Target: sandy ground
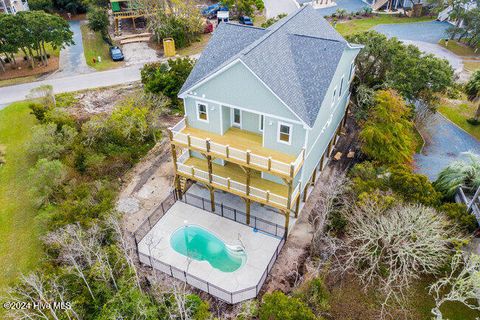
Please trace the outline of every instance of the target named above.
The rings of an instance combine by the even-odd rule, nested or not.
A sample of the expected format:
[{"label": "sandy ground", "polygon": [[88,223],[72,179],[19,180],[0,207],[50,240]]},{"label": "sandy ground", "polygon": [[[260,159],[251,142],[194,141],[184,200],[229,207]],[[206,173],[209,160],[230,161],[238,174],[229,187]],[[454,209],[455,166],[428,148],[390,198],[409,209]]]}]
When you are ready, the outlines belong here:
[{"label": "sandy ground", "polygon": [[130,66],[136,64],[141,64],[153,62],[157,61],[161,58],[155,50],[148,46],[147,42],[139,42],[137,43],[131,43],[122,45],[122,50],[124,54],[126,66]]},{"label": "sandy ground", "polygon": [[[173,164],[170,152],[170,145],[165,133],[163,140],[158,143],[138,165],[127,175],[125,184],[119,196],[117,204],[117,209],[124,214],[124,221],[126,229],[130,232],[134,232],[137,228],[168,195],[172,191],[174,172]],[[165,117],[165,127],[171,126],[178,122],[180,118],[174,117]]]}]

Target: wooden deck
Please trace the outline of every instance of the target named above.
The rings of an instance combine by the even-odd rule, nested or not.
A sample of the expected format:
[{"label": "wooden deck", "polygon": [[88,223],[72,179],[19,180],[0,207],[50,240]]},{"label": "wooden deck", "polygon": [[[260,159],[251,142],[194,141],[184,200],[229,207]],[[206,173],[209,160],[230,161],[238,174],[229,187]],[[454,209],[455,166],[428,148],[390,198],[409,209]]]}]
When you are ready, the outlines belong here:
[{"label": "wooden deck", "polygon": [[[261,178],[260,172],[256,171],[252,171],[251,175],[250,186],[263,190],[266,190],[284,197],[288,197],[288,188],[285,184],[280,184]],[[239,182],[244,183],[246,182],[246,174],[237,164],[226,162],[226,166],[222,166],[214,163],[212,165],[212,173],[219,176],[226,178],[230,178]],[[189,166],[193,166],[201,170],[208,171],[208,167],[206,159],[202,159],[191,157],[184,163]]]},{"label": "wooden deck", "polygon": [[296,160],[297,156],[294,156],[263,147],[262,142],[262,135],[243,130],[236,128],[231,128],[222,136],[206,131],[187,126],[180,132],[204,139],[208,138],[213,142],[225,145],[241,150],[249,150],[253,153],[265,157],[272,157],[272,159],[290,164]]}]

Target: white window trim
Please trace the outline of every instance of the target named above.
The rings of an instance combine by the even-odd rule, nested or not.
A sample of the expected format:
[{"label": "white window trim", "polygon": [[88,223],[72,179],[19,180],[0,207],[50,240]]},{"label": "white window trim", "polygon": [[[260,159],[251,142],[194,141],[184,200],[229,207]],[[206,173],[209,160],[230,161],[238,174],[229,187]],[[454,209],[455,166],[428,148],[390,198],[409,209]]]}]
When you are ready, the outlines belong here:
[{"label": "white window trim", "polygon": [[339,100],[342,95],[344,93],[342,92],[344,88],[344,81],[345,75],[343,74],[341,78],[340,85],[340,89],[338,94],[338,98]]},{"label": "white window trim", "polygon": [[[197,101],[196,102],[196,114],[197,120],[202,122],[209,123],[210,116],[209,115],[209,108],[208,104],[203,102]],[[207,119],[205,120],[200,118],[200,112],[199,105],[204,105],[206,109],[206,111]]]},{"label": "white window trim", "polygon": [[[231,108],[231,126],[233,127],[237,127],[237,126],[241,129],[243,129],[243,119],[242,110],[237,108]],[[237,123],[234,121],[235,117],[235,113],[234,109],[235,109],[239,110],[240,114],[240,123]]]},{"label": "white window trim", "polygon": [[[293,133],[293,126],[290,124],[282,122],[278,122],[277,129],[277,141],[278,143],[282,143],[287,145],[291,145]],[[280,139],[280,133],[281,133],[280,129],[282,125],[285,126],[289,127],[289,141],[287,142]]]},{"label": "white window trim", "polygon": [[[259,117],[259,126],[258,128],[260,132],[263,132],[264,131],[265,123],[265,116],[262,114],[260,114]],[[263,122],[262,120],[263,118]]]},{"label": "white window trim", "polygon": [[334,106],[336,101],[337,101],[336,97],[337,99],[337,86],[335,86],[333,92],[331,106],[332,109]]}]

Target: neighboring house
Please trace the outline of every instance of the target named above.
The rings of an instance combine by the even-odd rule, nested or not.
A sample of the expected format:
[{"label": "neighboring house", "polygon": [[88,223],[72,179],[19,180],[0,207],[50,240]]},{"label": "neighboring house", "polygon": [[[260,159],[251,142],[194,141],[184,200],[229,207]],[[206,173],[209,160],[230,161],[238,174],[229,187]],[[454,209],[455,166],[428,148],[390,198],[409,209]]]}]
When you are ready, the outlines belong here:
[{"label": "neighboring house", "polygon": [[27,0],[0,0],[0,13],[12,14],[16,14],[17,12],[24,11],[28,11],[29,9],[28,3]]},{"label": "neighboring house", "polygon": [[250,203],[254,201],[276,209],[285,215],[285,229],[288,230],[290,213],[298,215],[301,200],[305,201],[309,188],[315,183],[317,172],[323,168],[344,123],[350,96],[350,84],[354,74],[354,61],[362,46],[348,44],[315,9],[307,5],[266,29],[229,23],[223,23],[219,25],[178,95],[184,100],[185,118],[169,130],[176,174],[175,185],[177,190],[182,189],[186,179],[194,180],[203,184],[209,189],[214,211],[214,190],[221,190],[243,198],[246,206],[247,224],[249,224]]},{"label": "neighboring house", "polygon": [[[452,11],[453,11],[453,7],[452,6],[448,6],[448,7],[441,11],[438,15],[437,20],[440,21],[446,21],[456,26],[457,22],[457,21],[451,17]],[[477,7],[477,2],[475,1],[471,1],[460,5],[462,6],[466,13],[467,12]],[[458,27],[463,27],[463,20],[458,23]]]},{"label": "neighboring house", "polygon": [[[413,4],[412,0],[363,0],[371,6],[373,10],[378,10],[383,9],[388,10],[409,9],[413,8]],[[421,0],[414,0],[415,5],[416,4],[424,4],[425,1]]]}]

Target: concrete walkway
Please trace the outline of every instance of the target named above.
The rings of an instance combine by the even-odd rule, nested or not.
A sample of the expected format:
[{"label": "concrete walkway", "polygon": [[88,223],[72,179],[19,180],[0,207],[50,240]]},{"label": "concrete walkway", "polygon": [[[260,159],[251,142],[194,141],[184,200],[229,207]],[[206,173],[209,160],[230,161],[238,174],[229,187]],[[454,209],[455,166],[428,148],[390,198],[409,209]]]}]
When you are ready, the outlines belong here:
[{"label": "concrete walkway", "polygon": [[457,160],[462,152],[472,151],[480,155],[480,142],[463,130],[448,120],[438,112],[429,119],[427,127],[422,128],[421,133],[426,141],[426,145],[420,154],[415,154],[415,171],[427,175],[431,181],[437,180],[438,173],[453,161]]}]

